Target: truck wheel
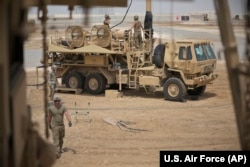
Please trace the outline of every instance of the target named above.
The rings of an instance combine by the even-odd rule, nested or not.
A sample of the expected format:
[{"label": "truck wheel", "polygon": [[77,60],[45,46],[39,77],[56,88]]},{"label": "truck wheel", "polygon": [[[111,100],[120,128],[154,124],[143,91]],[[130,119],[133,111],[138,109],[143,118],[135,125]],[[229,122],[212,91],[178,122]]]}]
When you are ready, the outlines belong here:
[{"label": "truck wheel", "polygon": [[86,91],[92,94],[100,94],[104,92],[106,84],[106,80],[102,74],[98,73],[90,73],[88,76],[87,74],[85,86]]},{"label": "truck wheel", "polygon": [[201,95],[205,92],[206,86],[200,86],[202,87],[198,87],[192,90],[189,90],[187,91],[188,95],[200,96]]},{"label": "truck wheel", "polygon": [[185,101],[185,99],[187,92],[186,88],[183,82],[178,78],[169,78],[169,79],[165,81],[163,88],[164,94],[165,99],[175,101]]},{"label": "truck wheel", "polygon": [[76,89],[77,88],[83,88],[84,84],[84,77],[81,75],[82,74],[76,71],[73,71],[69,73],[66,78],[66,87],[68,88],[72,88]]},{"label": "truck wheel", "polygon": [[161,68],[163,67],[164,61],[165,49],[165,45],[163,44],[159,44],[159,46],[158,44],[154,50],[153,56],[152,60],[153,58],[153,63],[157,66],[155,67]]}]

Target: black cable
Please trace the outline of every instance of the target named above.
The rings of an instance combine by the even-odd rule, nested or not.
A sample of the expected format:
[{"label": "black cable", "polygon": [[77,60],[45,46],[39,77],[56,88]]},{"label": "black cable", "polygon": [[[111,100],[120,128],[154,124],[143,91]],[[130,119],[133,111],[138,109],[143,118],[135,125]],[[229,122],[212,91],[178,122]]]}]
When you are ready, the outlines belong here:
[{"label": "black cable", "polygon": [[110,28],[111,29],[121,24],[122,24],[125,19],[130,8],[132,4],[132,1],[134,0],[131,0],[126,12],[123,18],[119,23],[115,25]]},{"label": "black cable", "polygon": [[138,131],[147,131],[149,130],[142,129],[132,128],[127,126],[127,124],[135,124],[133,122],[123,121],[117,121],[117,123],[116,123],[118,127],[122,130],[124,130],[120,127],[126,128],[124,129],[129,130],[133,132]]},{"label": "black cable", "polygon": [[47,81],[42,82],[44,83],[36,84],[26,84],[26,86],[40,86],[44,85]]}]

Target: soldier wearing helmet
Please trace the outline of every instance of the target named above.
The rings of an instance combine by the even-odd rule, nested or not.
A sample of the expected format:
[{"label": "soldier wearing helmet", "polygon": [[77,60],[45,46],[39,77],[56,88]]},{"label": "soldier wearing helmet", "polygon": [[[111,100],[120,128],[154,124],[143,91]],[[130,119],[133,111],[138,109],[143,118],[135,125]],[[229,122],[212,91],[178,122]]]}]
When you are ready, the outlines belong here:
[{"label": "soldier wearing helmet", "polygon": [[139,20],[139,16],[135,15],[134,18],[134,22],[130,29],[128,30],[134,29],[134,37],[135,43],[137,48],[141,48],[142,42],[142,37],[141,30],[143,30],[143,28],[142,24]]},{"label": "soldier wearing helmet", "polygon": [[57,157],[59,158],[61,154],[62,152],[63,154],[63,139],[65,136],[65,131],[64,118],[64,114],[68,121],[68,126],[71,127],[72,125],[71,121],[71,117],[66,107],[62,105],[61,100],[62,99],[58,96],[55,96],[53,99],[54,104],[49,107],[48,110],[48,119],[49,128],[51,129],[53,138],[53,143],[57,150]]},{"label": "soldier wearing helmet", "polygon": [[109,15],[107,14],[105,14],[104,18],[105,18],[103,22],[103,24],[109,26],[107,27],[111,27],[108,25],[110,25],[110,21],[111,19]]},{"label": "soldier wearing helmet", "polygon": [[135,15],[134,18],[134,20],[138,20],[139,18],[139,16]]},{"label": "soldier wearing helmet", "polygon": [[50,92],[49,96],[52,101],[54,96],[54,95],[56,91],[56,89],[58,82],[56,75],[56,71],[57,67],[54,65],[51,66],[51,71],[48,72],[48,74],[47,78],[50,91]]}]

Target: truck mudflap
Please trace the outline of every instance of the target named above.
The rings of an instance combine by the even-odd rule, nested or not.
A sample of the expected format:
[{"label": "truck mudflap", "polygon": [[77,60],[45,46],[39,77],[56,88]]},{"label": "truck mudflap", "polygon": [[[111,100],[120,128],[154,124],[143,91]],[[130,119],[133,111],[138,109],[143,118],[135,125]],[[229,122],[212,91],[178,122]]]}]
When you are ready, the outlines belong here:
[{"label": "truck mudflap", "polygon": [[204,75],[197,77],[193,78],[193,85],[196,85],[197,87],[205,85],[209,83],[217,78],[218,78],[218,74],[212,74],[208,75]]}]

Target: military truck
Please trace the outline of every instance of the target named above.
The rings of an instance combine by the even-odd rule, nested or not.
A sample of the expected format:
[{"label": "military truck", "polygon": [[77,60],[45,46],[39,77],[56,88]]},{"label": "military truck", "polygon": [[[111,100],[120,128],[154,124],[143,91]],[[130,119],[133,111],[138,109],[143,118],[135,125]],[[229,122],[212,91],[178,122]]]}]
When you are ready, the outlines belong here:
[{"label": "military truck", "polygon": [[153,36],[151,30],[144,30],[142,34],[144,42],[140,43],[133,38],[133,31],[117,29],[111,31],[106,25],[95,25],[88,31],[79,26],[68,26],[64,34],[56,33],[50,39],[47,50],[47,55],[48,65],[57,65],[57,76],[61,77],[63,85],[68,88],[77,89],[83,89],[91,94],[100,94],[110,87],[116,86],[121,92],[124,87],[132,89],[137,89],[144,86],[145,91],[163,89],[164,98],[168,100],[179,101],[183,101],[187,95],[193,95],[198,96],[202,95],[205,90],[207,85],[217,78],[217,74],[212,74],[216,67],[216,57],[211,46],[211,42],[207,41],[194,40],[178,41],[168,41],[163,44],[159,44],[153,48]]}]

